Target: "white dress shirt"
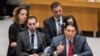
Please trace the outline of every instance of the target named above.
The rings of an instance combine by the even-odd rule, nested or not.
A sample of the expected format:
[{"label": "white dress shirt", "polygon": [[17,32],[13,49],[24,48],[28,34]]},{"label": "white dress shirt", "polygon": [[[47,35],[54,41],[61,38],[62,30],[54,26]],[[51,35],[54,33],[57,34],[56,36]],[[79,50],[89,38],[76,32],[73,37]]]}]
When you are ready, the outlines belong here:
[{"label": "white dress shirt", "polygon": [[38,49],[38,44],[36,31],[33,33],[29,31],[31,30],[28,30],[30,39],[30,44],[31,42],[31,35],[34,34],[34,44],[33,42],[34,46],[33,44],[34,47],[32,48],[37,49]]},{"label": "white dress shirt", "polygon": [[[57,32],[58,35],[59,28],[58,21],[57,20],[58,18],[54,17],[56,26]],[[59,19],[60,21],[59,23],[62,25],[63,22],[62,17],[62,15]]]}]

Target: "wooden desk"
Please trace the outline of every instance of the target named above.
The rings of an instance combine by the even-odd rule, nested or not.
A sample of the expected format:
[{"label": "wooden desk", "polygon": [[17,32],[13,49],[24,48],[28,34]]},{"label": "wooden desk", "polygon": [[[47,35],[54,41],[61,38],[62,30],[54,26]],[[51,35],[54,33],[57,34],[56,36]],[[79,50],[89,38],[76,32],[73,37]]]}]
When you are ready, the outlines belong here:
[{"label": "wooden desk", "polygon": [[[71,2],[73,1],[69,2],[71,1],[67,2],[69,1],[56,0],[58,1],[62,4],[64,11],[63,10],[63,15],[66,15],[64,16],[69,15],[73,15],[75,18],[77,22],[78,26],[80,30],[89,31],[94,31],[95,32],[100,31],[100,3],[94,2],[95,3],[91,2]],[[55,0],[32,0],[34,1],[30,0],[26,0],[28,1],[24,0],[27,1],[23,3],[30,3],[31,8],[30,11],[31,15],[33,15],[37,17],[39,22],[40,22],[40,27],[43,27],[43,21],[47,18],[52,15],[50,8],[50,4]]]}]

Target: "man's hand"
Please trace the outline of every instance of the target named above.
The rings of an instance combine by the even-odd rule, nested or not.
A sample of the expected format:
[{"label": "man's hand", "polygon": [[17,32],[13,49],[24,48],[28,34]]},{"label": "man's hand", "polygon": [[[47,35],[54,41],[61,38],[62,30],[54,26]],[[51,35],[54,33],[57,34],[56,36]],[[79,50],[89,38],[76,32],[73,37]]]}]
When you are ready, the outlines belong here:
[{"label": "man's hand", "polygon": [[16,47],[17,45],[17,43],[15,42],[13,42],[9,45],[12,47]]},{"label": "man's hand", "polygon": [[62,43],[61,41],[57,48],[56,52],[58,53],[56,54],[60,54],[64,49],[64,45]]}]

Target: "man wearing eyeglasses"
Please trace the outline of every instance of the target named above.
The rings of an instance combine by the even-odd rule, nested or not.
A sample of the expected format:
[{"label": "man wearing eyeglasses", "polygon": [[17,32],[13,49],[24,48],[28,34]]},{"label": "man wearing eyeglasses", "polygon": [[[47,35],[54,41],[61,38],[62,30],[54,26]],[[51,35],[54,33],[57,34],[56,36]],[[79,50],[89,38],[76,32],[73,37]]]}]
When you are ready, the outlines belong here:
[{"label": "man wearing eyeglasses", "polygon": [[42,33],[36,30],[37,28],[37,18],[34,16],[30,16],[27,21],[27,27],[28,27],[27,31],[20,32],[18,35],[18,42],[17,40],[18,44],[18,52],[17,50],[18,56],[38,56],[42,55],[43,49],[44,51],[45,43],[46,43],[45,40],[45,35]]}]

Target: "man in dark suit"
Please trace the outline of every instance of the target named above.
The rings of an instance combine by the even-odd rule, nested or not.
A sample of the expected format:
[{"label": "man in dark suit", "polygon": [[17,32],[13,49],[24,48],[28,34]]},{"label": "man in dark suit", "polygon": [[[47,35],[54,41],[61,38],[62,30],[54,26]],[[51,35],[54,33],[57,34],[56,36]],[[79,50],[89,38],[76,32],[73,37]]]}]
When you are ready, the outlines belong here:
[{"label": "man in dark suit", "polygon": [[47,52],[50,53],[50,56],[57,56],[55,55],[60,56],[93,56],[92,52],[87,42],[85,37],[77,35],[76,35],[78,28],[76,24],[72,22],[67,22],[67,20],[65,20],[64,29],[63,27],[64,33],[65,34],[58,36],[54,37],[50,46],[50,50]]},{"label": "man in dark suit", "polygon": [[61,27],[63,23],[63,21],[65,17],[66,16],[62,16],[63,9],[62,8],[61,4],[58,2],[53,2],[51,5],[51,9],[53,14],[54,15],[50,17],[44,21],[44,28],[46,36],[47,40],[48,38],[48,43],[46,44],[50,45],[52,38],[58,35],[62,34],[61,29],[63,27]]},{"label": "man in dark suit", "polygon": [[46,44],[45,39],[45,35],[42,33],[36,30],[37,26],[37,18],[34,16],[30,16],[27,21],[28,30],[21,32],[18,34],[18,41],[17,39],[18,47],[17,45],[18,49],[17,51],[18,55],[19,56],[36,56],[43,55],[40,53],[42,53],[45,47],[45,42]]}]

